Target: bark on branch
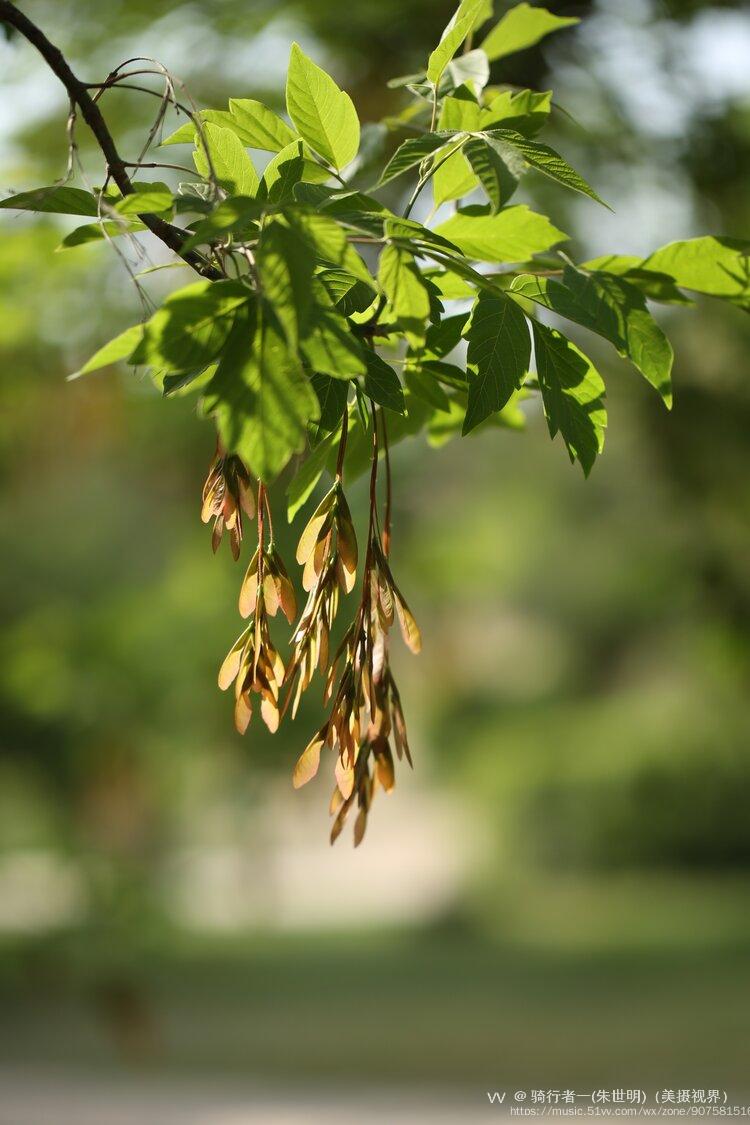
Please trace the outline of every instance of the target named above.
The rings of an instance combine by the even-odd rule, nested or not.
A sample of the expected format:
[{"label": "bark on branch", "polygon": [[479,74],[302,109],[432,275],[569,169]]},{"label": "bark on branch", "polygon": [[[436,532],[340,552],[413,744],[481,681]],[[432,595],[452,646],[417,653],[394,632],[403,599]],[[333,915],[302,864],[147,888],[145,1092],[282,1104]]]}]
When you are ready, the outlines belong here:
[{"label": "bark on branch", "polygon": [[[75,75],[61,52],[34,23],[9,0],[0,0],[0,20],[12,27],[39,51],[47,64],[66,89],[72,103],[78,107],[83,118],[91,130],[106,160],[107,171],[123,196],[134,194],[135,189],[101,112],[85,85]],[[143,214],[139,218],[150,231],[201,275],[210,279],[218,279],[222,275],[202,260],[199,255],[182,249],[187,236],[181,229],[153,214]]]}]

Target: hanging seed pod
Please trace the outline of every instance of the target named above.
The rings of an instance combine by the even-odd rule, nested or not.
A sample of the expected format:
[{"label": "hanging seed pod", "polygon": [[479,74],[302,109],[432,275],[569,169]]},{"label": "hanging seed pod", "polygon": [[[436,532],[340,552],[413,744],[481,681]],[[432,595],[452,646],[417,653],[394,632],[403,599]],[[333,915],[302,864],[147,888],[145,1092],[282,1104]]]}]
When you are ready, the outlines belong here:
[{"label": "hanging seed pod", "polygon": [[[283,562],[272,542],[265,550],[262,563],[263,581],[263,593],[265,609],[269,616],[275,616],[280,608],[291,625],[297,613],[296,597],[293,586]],[[256,550],[245,573],[239,595],[239,612],[243,618],[249,618],[254,611],[257,603],[260,559],[259,551]]]},{"label": "hanging seed pod", "polygon": [[255,503],[249,474],[238,455],[225,455],[219,446],[211,465],[203,488],[201,518],[205,524],[213,518],[212,548],[215,554],[221,542],[225,529],[229,534],[232,554],[236,561],[239,557],[243,533],[243,512],[251,519],[255,513]]},{"label": "hanging seed pod", "polygon": [[257,694],[260,698],[261,716],[270,731],[275,732],[280,722],[279,695],[284,676],[284,664],[271,639],[264,602],[261,596],[258,600],[249,626],[235,644],[223,663],[219,676],[219,686],[225,691],[234,680],[235,690],[235,725],[239,733],[245,733],[253,713],[252,695]]},{"label": "hanging seed pod", "polygon": [[285,675],[285,665],[271,638],[268,620],[282,608],[291,622],[296,612],[296,600],[288,574],[272,540],[266,545],[264,541],[266,512],[270,523],[270,509],[264,486],[260,484],[258,499],[258,547],[245,573],[239,596],[240,615],[249,619],[248,626],[235,643],[223,663],[219,673],[219,686],[225,691],[234,681],[235,691],[235,726],[239,733],[245,732],[252,718],[254,694],[259,697],[261,717],[271,732],[277,731],[281,715],[279,698]]},{"label": "hanging seed pod", "polygon": [[287,670],[286,681],[289,686],[288,699],[292,698],[292,716],[296,714],[302,694],[307,690],[316,670],[323,672],[328,668],[330,631],[338,610],[340,591],[350,592],[355,582],[358,557],[356,537],[349,507],[343,492],[341,480],[338,476],[333,486],[319,504],[302,533],[296,552],[297,561],[303,566],[303,586],[308,593],[308,600],[292,639],[292,654]]}]

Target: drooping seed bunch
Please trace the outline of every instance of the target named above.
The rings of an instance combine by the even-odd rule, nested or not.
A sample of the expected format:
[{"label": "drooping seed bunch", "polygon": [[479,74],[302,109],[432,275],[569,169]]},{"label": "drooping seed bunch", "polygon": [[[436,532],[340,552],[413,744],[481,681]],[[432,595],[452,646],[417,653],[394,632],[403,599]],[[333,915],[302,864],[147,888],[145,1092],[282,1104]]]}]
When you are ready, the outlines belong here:
[{"label": "drooping seed bunch", "polygon": [[325,702],[332,700],[329,716],[298,760],[294,774],[295,788],[306,784],[318,771],[322,747],[327,746],[337,754],[334,772],[336,781],[329,810],[335,817],[331,833],[331,843],[337,838],[355,801],[359,809],[354,830],[355,847],[361,842],[365,832],[368,813],[378,786],[390,793],[395,783],[391,737],[398,757],[405,756],[411,762],[402,707],[389,662],[388,633],[397,615],[404,640],[415,654],[422,647],[419,630],[407,604],[393,578],[384,547],[390,541],[390,486],[386,503],[385,531],[382,536],[378,519],[376,490],[378,459],[377,419],[373,412],[373,455],[370,483],[370,514],[360,609],[341,642],[328,670],[324,695]]},{"label": "drooping seed bunch", "polygon": [[219,686],[223,691],[235,682],[235,724],[240,735],[245,732],[253,715],[252,695],[257,694],[261,700],[260,708],[261,716],[271,732],[277,731],[280,720],[279,697],[285,674],[284,663],[271,638],[268,619],[282,609],[290,623],[296,614],[296,599],[292,584],[272,539],[265,545],[265,514],[270,512],[265,487],[258,485],[258,546],[245,575],[240,592],[239,607],[242,616],[250,619],[247,627],[237,640],[223,662],[219,674]]},{"label": "drooping seed bunch", "polygon": [[[336,754],[334,771],[336,782],[329,810],[334,817],[331,842],[337,838],[353,805],[359,806],[353,835],[356,847],[364,836],[369,810],[378,787],[389,793],[395,785],[393,752],[411,762],[403,710],[389,661],[389,631],[397,618],[406,645],[416,654],[422,646],[418,627],[392,575],[389,560],[391,509],[391,483],[385,422],[382,418],[382,439],[378,432],[378,416],[373,408],[369,520],[361,597],[358,609],[334,655],[330,657],[330,635],[342,597],[354,589],[358,562],[357,539],[343,487],[343,466],[347,435],[347,416],[343,421],[334,483],[309,520],[298,543],[296,558],[302,569],[302,585],[309,597],[291,636],[291,653],[286,667],[270,635],[269,620],[281,610],[292,625],[298,610],[292,581],[274,543],[269,500],[264,486],[259,483],[257,507],[258,545],[245,574],[239,595],[239,613],[250,621],[223,662],[218,678],[222,691],[235,684],[235,727],[243,734],[251,721],[254,694],[260,698],[260,714],[270,731],[276,730],[290,703],[295,717],[301,698],[318,670],[324,678],[323,702],[330,705],[328,717],[299,758],[292,779],[298,789],[317,773],[322,749],[326,746]],[[231,467],[231,482],[242,481],[232,525],[215,499],[211,512],[231,530],[241,528],[240,507],[248,511],[249,477],[243,465]],[[216,457],[205,490],[222,491],[222,506],[229,491],[226,457],[218,469]],[[381,533],[377,496],[378,461],[382,451],[386,467],[385,524]]]},{"label": "drooping seed bunch", "polygon": [[303,532],[296,553],[297,561],[303,566],[302,585],[308,592],[308,599],[299,622],[292,636],[292,655],[286,676],[290,691],[294,690],[292,718],[296,713],[302,694],[307,690],[317,667],[322,673],[328,668],[330,631],[338,610],[340,592],[350,593],[355,583],[358,558],[357,542],[348,504],[344,495],[341,478],[337,476],[333,487],[320,503]]},{"label": "drooping seed bunch", "polygon": [[218,550],[225,529],[229,532],[231,549],[235,561],[239,558],[243,533],[243,510],[251,520],[255,514],[255,505],[249,474],[238,456],[225,454],[219,443],[203,488],[201,518],[205,524],[214,518],[212,545],[214,553]]}]

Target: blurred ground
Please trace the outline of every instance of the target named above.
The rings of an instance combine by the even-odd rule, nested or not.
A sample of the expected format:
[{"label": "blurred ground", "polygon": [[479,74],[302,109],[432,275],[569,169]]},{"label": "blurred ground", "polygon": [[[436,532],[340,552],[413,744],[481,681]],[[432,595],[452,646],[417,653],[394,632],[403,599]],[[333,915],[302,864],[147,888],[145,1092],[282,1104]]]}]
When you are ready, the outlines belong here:
[{"label": "blurred ground", "polygon": [[33,1068],[0,1072],[0,1125],[33,1125],[54,1120],[55,1125],[155,1125],[344,1125],[354,1121],[366,1125],[389,1122],[399,1125],[421,1125],[428,1122],[449,1125],[504,1119],[506,1114],[480,1106],[483,1094],[468,1098],[436,1099],[432,1093],[397,1090],[389,1093],[375,1087],[348,1094],[323,1088],[294,1091],[287,1088],[260,1088],[242,1083],[210,1081],[201,1084],[194,1079],[137,1079],[124,1075],[106,1075]]}]

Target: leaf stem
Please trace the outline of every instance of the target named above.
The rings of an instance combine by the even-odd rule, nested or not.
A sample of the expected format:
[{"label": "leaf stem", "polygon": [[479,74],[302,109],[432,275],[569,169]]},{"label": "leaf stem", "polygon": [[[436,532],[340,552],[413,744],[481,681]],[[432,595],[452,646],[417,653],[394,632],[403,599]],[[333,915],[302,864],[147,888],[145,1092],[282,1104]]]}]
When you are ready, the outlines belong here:
[{"label": "leaf stem", "polygon": [[382,435],[386,480],[386,492],[382,539],[383,553],[387,559],[390,548],[392,501],[392,481],[386,417],[385,412],[381,409]]},{"label": "leaf stem", "polygon": [[429,171],[425,176],[421,177],[407,204],[403,217],[408,218],[415,203],[419,195],[428,182],[429,182],[443,164],[462,148],[465,142],[466,138],[464,138],[435,164],[432,165]]},{"label": "leaf stem", "polygon": [[341,482],[343,478],[343,470],[348,432],[348,403],[344,410],[342,421],[341,435],[338,448],[336,468],[336,479]]}]

